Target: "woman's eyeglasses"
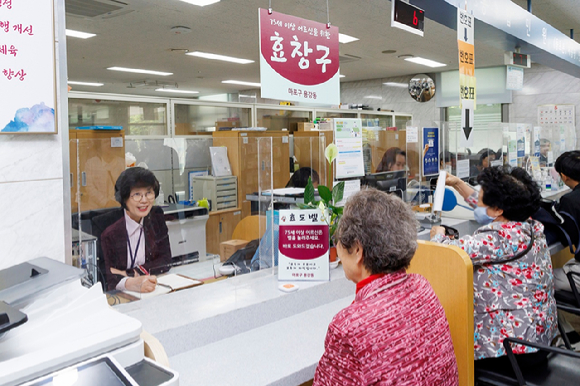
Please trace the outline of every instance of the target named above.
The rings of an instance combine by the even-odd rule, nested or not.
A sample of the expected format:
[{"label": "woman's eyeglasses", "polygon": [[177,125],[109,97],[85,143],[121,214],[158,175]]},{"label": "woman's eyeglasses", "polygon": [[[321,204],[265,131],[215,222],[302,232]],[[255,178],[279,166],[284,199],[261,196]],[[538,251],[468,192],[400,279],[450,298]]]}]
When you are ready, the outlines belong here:
[{"label": "woman's eyeglasses", "polygon": [[148,201],[151,201],[155,199],[155,193],[150,191],[149,192],[143,193],[138,192],[133,194],[130,196],[134,201],[139,202],[141,201],[144,196]]}]

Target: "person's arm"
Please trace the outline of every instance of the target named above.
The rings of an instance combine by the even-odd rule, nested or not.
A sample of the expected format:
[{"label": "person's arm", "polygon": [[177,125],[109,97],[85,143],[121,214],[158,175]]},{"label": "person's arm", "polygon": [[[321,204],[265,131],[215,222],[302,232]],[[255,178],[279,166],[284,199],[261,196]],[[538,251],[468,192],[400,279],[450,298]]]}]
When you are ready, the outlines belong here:
[{"label": "person's arm", "polygon": [[325,351],[317,366],[314,378],[313,386],[358,385],[362,385],[363,383],[361,376],[360,362],[355,358],[352,348],[347,339],[332,323],[329,326],[325,340]]},{"label": "person's arm", "polygon": [[114,254],[114,243],[113,238],[110,233],[108,234],[103,234],[101,237],[101,248],[103,253],[103,257],[105,264],[105,275],[108,292],[109,291],[115,290],[119,282],[123,277],[123,275],[115,273],[118,270],[115,268],[116,262]]}]

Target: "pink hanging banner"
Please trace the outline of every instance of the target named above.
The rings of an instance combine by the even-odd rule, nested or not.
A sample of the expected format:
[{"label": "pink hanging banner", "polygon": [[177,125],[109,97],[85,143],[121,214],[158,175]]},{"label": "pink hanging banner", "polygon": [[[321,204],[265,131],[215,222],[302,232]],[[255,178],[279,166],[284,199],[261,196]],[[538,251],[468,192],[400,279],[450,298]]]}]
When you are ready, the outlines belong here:
[{"label": "pink hanging banner", "polygon": [[335,104],[340,104],[339,61],[339,34],[338,27],[329,27],[325,24],[275,12],[269,14],[267,9],[259,9],[260,52],[261,96],[265,98],[312,103]]}]

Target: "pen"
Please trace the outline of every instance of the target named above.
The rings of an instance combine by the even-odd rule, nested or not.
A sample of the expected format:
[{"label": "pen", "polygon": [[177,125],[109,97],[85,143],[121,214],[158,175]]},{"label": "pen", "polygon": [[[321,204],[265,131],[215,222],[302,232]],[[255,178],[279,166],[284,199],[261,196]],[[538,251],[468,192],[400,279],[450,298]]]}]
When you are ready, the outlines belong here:
[{"label": "pen", "polygon": [[171,286],[157,282],[157,285],[160,286],[167,288],[173,291],[173,288]]}]

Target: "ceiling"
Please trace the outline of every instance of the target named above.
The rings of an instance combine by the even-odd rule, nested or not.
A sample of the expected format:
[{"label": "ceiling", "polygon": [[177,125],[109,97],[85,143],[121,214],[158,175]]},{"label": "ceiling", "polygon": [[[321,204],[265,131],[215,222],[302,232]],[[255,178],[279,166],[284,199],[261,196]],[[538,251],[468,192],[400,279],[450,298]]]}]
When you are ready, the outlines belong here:
[{"label": "ceiling", "polygon": [[[221,84],[222,80],[232,79],[259,83],[258,8],[268,8],[267,0],[226,0],[204,7],[195,6],[178,0],[65,0],[67,9],[66,28],[98,34],[90,39],[67,37],[68,65],[68,77],[70,81],[98,82],[105,84],[101,87],[73,85],[73,91],[143,95],[169,97],[185,97],[181,94],[157,92],[155,83],[184,90],[195,90],[200,92],[196,97],[248,90],[248,86]],[[435,72],[431,68],[407,62],[396,56],[406,54],[423,57],[447,64],[447,66],[436,70],[445,71],[458,69],[456,31],[426,19],[424,38],[390,26],[390,0],[334,0],[330,3],[330,21],[343,33],[361,40],[340,45],[342,82]],[[580,35],[580,7],[575,7],[577,0],[535,0],[532,13],[565,33],[576,27]],[[273,11],[325,23],[327,19],[326,2],[322,0],[272,0]],[[503,50],[476,41],[476,64],[478,68],[503,65]],[[187,56],[184,50],[207,52],[254,60],[251,64],[237,64]],[[119,72],[107,70],[111,66],[147,69],[174,73],[168,77]],[[191,33],[175,33],[170,29],[177,26],[190,28]],[[102,14],[107,7],[117,8],[111,15]],[[519,5],[527,8],[527,0],[514,0]],[[396,50],[391,54],[382,54],[386,50]],[[94,16],[85,15],[94,11]]]}]

